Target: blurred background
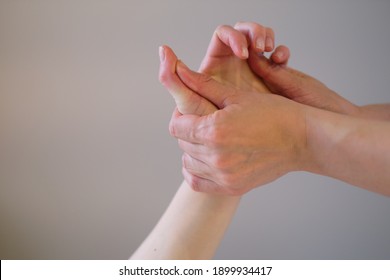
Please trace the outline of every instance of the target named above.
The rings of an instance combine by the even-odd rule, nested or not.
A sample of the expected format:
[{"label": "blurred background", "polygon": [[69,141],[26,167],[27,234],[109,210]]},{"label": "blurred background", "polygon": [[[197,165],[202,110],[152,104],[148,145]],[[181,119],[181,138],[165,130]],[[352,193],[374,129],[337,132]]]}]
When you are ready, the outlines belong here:
[{"label": "blurred background", "polygon": [[[181,152],[168,132],[168,123],[175,103],[158,81],[158,46],[169,44],[182,60],[195,69],[199,66],[214,30],[220,24],[234,24],[238,21],[254,21],[273,28],[276,34],[276,43],[289,45],[292,55],[290,65],[319,79],[351,101],[361,105],[370,103],[389,102],[390,49],[390,1],[335,1],[297,1],[265,0],[193,1],[171,0],[164,1],[86,0],[69,1],[33,0],[0,0],[0,259],[121,259],[128,258],[154,226],[172,198],[182,180],[181,169]],[[332,179],[297,171],[246,195],[216,255],[216,259],[390,259],[390,199]]]}]

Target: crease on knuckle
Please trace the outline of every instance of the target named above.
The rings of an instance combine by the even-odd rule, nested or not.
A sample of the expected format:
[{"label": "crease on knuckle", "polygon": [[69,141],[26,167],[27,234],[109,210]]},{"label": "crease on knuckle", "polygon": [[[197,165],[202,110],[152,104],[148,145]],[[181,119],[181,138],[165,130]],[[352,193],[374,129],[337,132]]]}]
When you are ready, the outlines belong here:
[{"label": "crease on knuckle", "polygon": [[190,182],[187,183],[189,183],[192,190],[196,192],[200,192],[202,190],[201,185],[201,179],[198,177],[191,175],[190,178]]}]

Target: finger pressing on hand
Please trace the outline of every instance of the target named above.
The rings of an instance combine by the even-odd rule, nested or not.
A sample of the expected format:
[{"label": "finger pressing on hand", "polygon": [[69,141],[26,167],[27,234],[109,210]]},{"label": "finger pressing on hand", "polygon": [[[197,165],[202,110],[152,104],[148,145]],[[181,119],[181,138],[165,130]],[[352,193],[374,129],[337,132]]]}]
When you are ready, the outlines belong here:
[{"label": "finger pressing on hand", "polygon": [[177,57],[171,49],[167,46],[161,46],[159,49],[160,60],[159,79],[161,83],[165,86],[170,93],[174,99],[178,109],[182,114],[192,114],[201,115],[208,114],[215,111],[216,107],[211,103],[198,95],[191,90],[181,81],[176,72],[176,66],[179,61]]},{"label": "finger pressing on hand", "polygon": [[290,53],[289,48],[283,45],[279,46],[278,46],[272,54],[270,58],[274,63],[279,64],[287,65],[288,61],[290,57]]},{"label": "finger pressing on hand", "polygon": [[225,192],[219,185],[212,181],[208,179],[202,178],[193,174],[192,174],[183,167],[182,169],[182,173],[184,177],[186,182],[190,185],[193,190],[197,192],[203,192],[213,194],[224,194]]},{"label": "finger pressing on hand", "polygon": [[178,139],[178,144],[181,150],[187,154],[195,158],[210,158],[210,150],[207,146],[199,144],[196,144],[184,141],[185,140]]},{"label": "finger pressing on hand", "polygon": [[[250,52],[250,56],[248,60],[248,63],[252,71],[258,76],[263,79],[272,90],[281,91],[283,92],[289,88],[296,83],[296,76],[292,74],[291,69],[284,67],[288,60],[289,56],[289,52],[287,47],[278,47],[275,52],[283,55],[279,56],[275,54],[273,58],[269,59],[262,55],[258,55],[258,54],[254,52]],[[277,59],[275,60],[282,63],[275,63],[273,59]]]},{"label": "finger pressing on hand", "polygon": [[263,51],[269,52],[273,50],[274,46],[274,38],[275,38],[273,30],[270,28],[265,27],[259,24],[251,22],[239,22],[233,27],[243,33],[247,38],[252,48],[258,52],[265,52]]},{"label": "finger pressing on hand", "polygon": [[213,174],[212,168],[206,163],[185,153],[184,153],[182,157],[182,166],[190,173],[199,177],[206,179],[211,179]]},{"label": "finger pressing on hand", "polygon": [[[248,43],[246,37],[242,33],[230,26],[226,25],[218,26],[214,33],[207,55],[214,56],[219,56],[228,55],[232,52],[238,57],[242,59],[247,59],[249,55],[248,50]],[[225,47],[220,45],[224,44]]]},{"label": "finger pressing on hand", "polygon": [[182,82],[190,89],[194,92],[205,98],[214,104],[220,109],[224,108],[228,102],[228,98],[238,94],[238,92],[233,88],[224,85],[215,80],[209,75],[195,72],[190,69],[183,63],[179,62],[177,65],[177,73]]},{"label": "finger pressing on hand", "polygon": [[178,110],[174,110],[169,124],[169,128],[170,134],[174,137],[191,143],[198,144],[203,144],[207,139],[210,134],[209,130],[212,126],[210,122],[212,115],[201,116],[191,115],[182,115]]}]

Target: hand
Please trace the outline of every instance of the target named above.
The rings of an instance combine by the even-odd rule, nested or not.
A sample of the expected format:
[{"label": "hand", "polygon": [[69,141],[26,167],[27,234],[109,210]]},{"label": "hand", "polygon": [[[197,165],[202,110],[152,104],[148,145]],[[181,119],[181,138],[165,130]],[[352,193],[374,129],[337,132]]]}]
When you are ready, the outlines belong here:
[{"label": "hand", "polygon": [[[261,53],[265,51],[270,53],[274,48],[274,33],[272,29],[253,23],[237,23],[234,28],[226,25],[219,26],[215,31],[212,38],[207,52],[199,70],[200,72],[208,75],[220,82],[226,85],[230,85],[241,90],[252,91],[263,93],[270,93],[270,91],[264,84],[261,78],[255,75],[249,66],[247,59],[250,52],[254,52]],[[275,63],[281,65],[286,64],[289,58],[289,53],[287,47],[278,47],[272,55],[271,60]]]},{"label": "hand", "polygon": [[[201,72],[209,75],[224,84],[230,85],[245,90],[256,91],[262,93],[269,92],[261,80],[250,69],[246,59],[248,58],[248,49],[255,49],[260,52],[265,51],[272,51],[274,44],[274,34],[272,29],[256,24],[249,24],[257,33],[252,32],[248,27],[237,23],[235,28],[240,28],[240,31],[228,26],[219,26],[215,31],[211,41],[206,55],[200,68]],[[177,64],[181,63],[171,49],[167,46],[164,46],[159,49],[161,62],[159,76],[160,81],[168,90],[174,98],[179,112],[183,114],[189,114],[204,115],[217,110],[213,104],[196,94],[193,94],[180,80],[175,73]],[[275,63],[282,64],[286,64],[289,57],[288,49],[284,47],[278,47],[271,57]],[[258,43],[248,46],[248,41],[256,42]]]},{"label": "hand", "polygon": [[162,46],[159,48],[160,62],[159,80],[168,90],[174,99],[176,104],[177,108],[175,112],[183,114],[191,114],[200,116],[209,114],[213,112],[217,109],[214,104],[202,97],[188,89],[186,85],[184,85],[176,73],[176,66],[179,62],[177,57],[171,49],[167,46]]},{"label": "hand", "polygon": [[182,81],[189,89],[210,101],[221,109],[209,115],[201,117],[189,115],[174,114],[171,123],[171,132],[173,136],[180,139],[179,144],[185,152],[183,159],[183,173],[187,182],[197,191],[240,195],[255,187],[269,182],[292,170],[300,169],[305,162],[305,121],[304,106],[277,95],[263,94],[248,92],[224,85],[207,75],[194,72],[190,70],[183,64],[178,64],[177,73]]},{"label": "hand", "polygon": [[[264,36],[264,27],[255,23],[243,22],[236,24],[235,28],[244,34],[252,48],[249,48],[249,54],[248,63],[252,72],[259,78],[260,78],[271,92],[281,95],[300,103],[334,112],[351,115],[358,115],[360,108],[342,97],[335,92],[331,90],[318,80],[306,74],[286,66],[290,54],[288,48],[284,46],[277,47],[269,60],[254,47],[256,38]],[[273,33],[271,29],[266,29],[267,38],[273,38]],[[231,38],[231,40],[239,41],[237,36]],[[270,52],[270,47],[264,49]],[[245,72],[249,71],[243,66]],[[268,46],[273,46],[270,42]],[[235,41],[230,43],[234,45]],[[248,73],[246,76],[250,76]]]}]

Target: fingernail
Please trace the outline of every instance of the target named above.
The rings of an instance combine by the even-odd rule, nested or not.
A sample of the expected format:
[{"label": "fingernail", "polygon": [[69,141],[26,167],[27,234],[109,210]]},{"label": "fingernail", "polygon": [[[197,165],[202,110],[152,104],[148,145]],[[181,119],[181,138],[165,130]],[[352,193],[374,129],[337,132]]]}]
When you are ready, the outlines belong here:
[{"label": "fingernail", "polygon": [[246,47],[243,47],[242,50],[242,55],[244,58],[248,58],[249,55],[248,50]]},{"label": "fingernail", "polygon": [[264,42],[263,40],[259,38],[259,39],[256,40],[256,48],[262,51],[264,51]]},{"label": "fingernail", "polygon": [[164,62],[165,58],[165,50],[163,46],[160,46],[159,49],[160,63]]},{"label": "fingernail", "polygon": [[274,48],[273,44],[273,40],[271,38],[267,37],[266,40],[266,48],[272,50]]}]

